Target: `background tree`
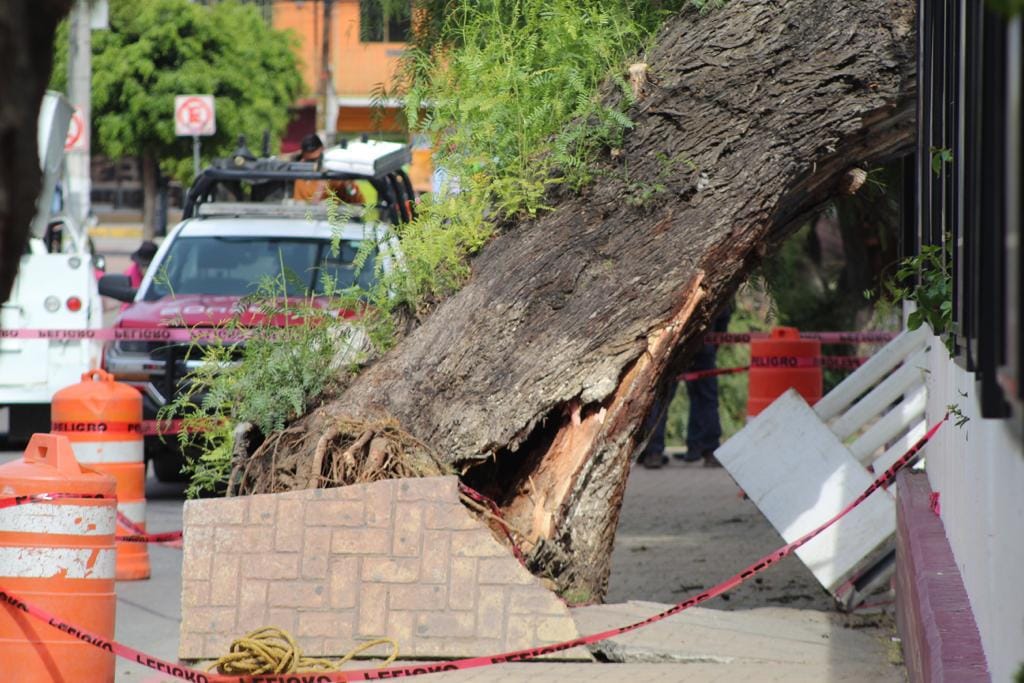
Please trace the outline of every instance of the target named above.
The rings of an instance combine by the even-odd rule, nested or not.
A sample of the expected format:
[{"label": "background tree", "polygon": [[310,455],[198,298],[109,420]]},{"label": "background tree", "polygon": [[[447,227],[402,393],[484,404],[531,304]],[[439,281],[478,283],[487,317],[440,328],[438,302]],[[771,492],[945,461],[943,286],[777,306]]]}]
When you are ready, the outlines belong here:
[{"label": "background tree", "polygon": [[[144,230],[147,237],[154,235],[158,170],[187,184],[192,174],[191,139],[175,137],[173,114],[174,95],[211,92],[216,98],[217,135],[203,139],[204,154],[211,156],[231,151],[239,134],[246,134],[252,148],[257,146],[264,130],[270,130],[275,145],[289,118],[288,109],[303,88],[291,35],[269,28],[255,6],[226,1],[207,6],[180,0],[112,0],[110,4],[110,29],[93,33],[93,66],[92,89],[93,139],[101,151],[110,157],[135,156],[141,160],[144,194]],[[67,25],[63,24],[57,37],[52,86],[63,91],[67,77]]]}]

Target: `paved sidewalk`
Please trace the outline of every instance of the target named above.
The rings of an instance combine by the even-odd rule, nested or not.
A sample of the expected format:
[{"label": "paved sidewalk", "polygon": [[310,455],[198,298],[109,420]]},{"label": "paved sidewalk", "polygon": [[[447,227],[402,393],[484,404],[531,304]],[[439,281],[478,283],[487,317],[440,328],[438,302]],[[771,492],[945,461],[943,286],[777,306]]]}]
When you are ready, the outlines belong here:
[{"label": "paved sidewalk", "polygon": [[[789,557],[754,580],[721,598],[662,622],[615,639],[613,648],[603,648],[612,659],[626,653],[633,663],[516,663],[422,677],[440,683],[583,681],[590,683],[668,682],[821,683],[851,682],[896,683],[905,680],[903,667],[889,663],[896,649],[884,619],[835,614],[828,597],[798,560]],[[609,600],[620,603],[633,599],[655,600],[662,604],[644,603],[614,604],[576,610],[581,632],[588,633],[637,621],[727,577],[782,543],[750,501],[742,499],[726,471],[673,462],[662,470],[633,469],[628,487],[614,554]],[[180,551],[154,547],[152,580],[118,584],[118,638],[127,644],[173,660],[177,649],[177,622],[180,612]],[[151,479],[149,523],[154,531],[180,527],[181,501]],[[156,683],[173,680],[123,660],[117,661],[118,682]]]}]

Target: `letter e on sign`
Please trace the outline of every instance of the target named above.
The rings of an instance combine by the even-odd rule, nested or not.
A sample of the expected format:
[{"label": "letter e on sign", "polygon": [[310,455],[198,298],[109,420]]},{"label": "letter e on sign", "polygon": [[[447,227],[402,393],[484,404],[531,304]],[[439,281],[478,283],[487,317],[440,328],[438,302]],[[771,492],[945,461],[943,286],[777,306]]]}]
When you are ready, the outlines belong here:
[{"label": "letter e on sign", "polygon": [[177,136],[210,136],[216,134],[215,108],[213,95],[180,95],[175,97],[175,130]]}]

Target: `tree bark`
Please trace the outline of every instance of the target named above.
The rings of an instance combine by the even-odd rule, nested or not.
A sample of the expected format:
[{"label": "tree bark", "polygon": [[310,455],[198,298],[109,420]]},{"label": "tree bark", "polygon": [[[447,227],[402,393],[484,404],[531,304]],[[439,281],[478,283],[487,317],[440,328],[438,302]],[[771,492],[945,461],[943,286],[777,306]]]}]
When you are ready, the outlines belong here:
[{"label": "tree bark", "polygon": [[688,11],[670,20],[647,58],[648,79],[629,115],[635,123],[621,150],[610,150],[596,170],[597,181],[580,194],[558,197],[553,211],[510,227],[485,247],[473,263],[473,279],[385,357],[364,372],[341,396],[317,409],[299,424],[310,433],[323,433],[342,416],[365,419],[396,418],[405,429],[432,446],[474,486],[492,496],[525,538],[535,572],[549,574],[567,595],[579,602],[604,596],[618,512],[632,454],[655,392],[668,376],[683,369],[712,318],[751,269],[806,216],[836,193],[851,166],[866,167],[909,150],[914,138],[914,0],[731,0],[724,9],[704,14]]},{"label": "tree bark", "polygon": [[157,159],[152,151],[144,150],[141,157],[140,162],[142,173],[143,199],[143,240],[152,240],[156,233],[156,225],[158,181],[159,172]]},{"label": "tree bark", "polygon": [[0,302],[6,301],[10,295],[20,258],[28,241],[30,224],[35,211],[36,199],[41,187],[41,175],[37,147],[37,121],[41,100],[51,73],[54,37],[57,24],[70,8],[70,0],[13,0],[4,4],[4,11],[0,13],[0,64],[5,65],[5,76],[0,81]]}]

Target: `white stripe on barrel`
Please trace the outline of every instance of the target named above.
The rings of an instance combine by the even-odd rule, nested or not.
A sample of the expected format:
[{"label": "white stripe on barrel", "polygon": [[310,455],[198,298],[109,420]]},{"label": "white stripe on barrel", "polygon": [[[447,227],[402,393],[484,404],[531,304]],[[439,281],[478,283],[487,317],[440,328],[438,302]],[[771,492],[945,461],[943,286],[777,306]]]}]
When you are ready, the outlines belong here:
[{"label": "white stripe on barrel", "polygon": [[76,456],[79,461],[86,465],[101,463],[140,463],[144,461],[144,443],[141,437],[129,440],[93,441],[71,441]]},{"label": "white stripe on barrel", "polygon": [[111,506],[33,503],[0,510],[0,532],[97,536],[113,534],[115,529],[115,514]]},{"label": "white stripe on barrel", "polygon": [[116,551],[112,548],[22,547],[0,547],[0,577],[17,578],[48,578],[61,577],[71,579],[90,579],[111,580],[115,579]]}]

